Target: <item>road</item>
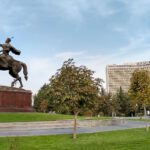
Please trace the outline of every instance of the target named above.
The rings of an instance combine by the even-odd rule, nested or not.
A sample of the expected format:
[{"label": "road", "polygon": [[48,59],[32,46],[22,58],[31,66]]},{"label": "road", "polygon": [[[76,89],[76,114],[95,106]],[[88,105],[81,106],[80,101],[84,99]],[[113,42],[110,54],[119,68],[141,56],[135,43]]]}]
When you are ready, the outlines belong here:
[{"label": "road", "polygon": [[[8,128],[10,129],[4,128],[5,129],[0,128],[0,137],[17,136],[26,136],[43,135],[48,135],[65,134],[71,134],[73,130],[72,129],[71,127],[67,127],[63,128],[64,127],[55,128],[51,128],[49,127],[45,128],[41,127],[33,129],[34,128],[29,128],[23,127],[25,128],[18,128],[20,127],[14,129]],[[150,123],[148,123],[140,121],[126,121],[126,122],[122,124],[110,125],[101,125],[90,127],[78,127],[77,132],[78,133],[92,133],[108,131],[121,130],[129,129],[134,128],[142,128],[148,126],[150,126]]]}]

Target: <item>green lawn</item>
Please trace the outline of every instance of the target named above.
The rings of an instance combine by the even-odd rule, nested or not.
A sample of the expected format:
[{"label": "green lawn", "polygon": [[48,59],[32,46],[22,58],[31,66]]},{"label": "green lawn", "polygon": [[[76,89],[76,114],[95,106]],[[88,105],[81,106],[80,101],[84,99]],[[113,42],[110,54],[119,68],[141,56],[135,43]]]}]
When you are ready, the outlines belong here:
[{"label": "green lawn", "polygon": [[27,122],[32,121],[30,122],[35,121],[49,121],[60,120],[71,119],[74,117],[70,115],[67,115],[56,114],[40,113],[0,113],[0,122]]},{"label": "green lawn", "polygon": [[129,129],[131,130],[116,131],[99,133],[91,134],[80,134],[76,140],[72,140],[71,135],[60,135],[42,136],[22,137],[15,137],[17,138],[12,137],[0,138],[0,150],[150,150],[150,132],[147,132],[143,129]]},{"label": "green lawn", "polygon": [[[54,114],[42,113],[0,113],[0,123],[5,122],[26,122],[41,121],[47,121],[62,120],[73,119],[73,116],[71,115]],[[99,117],[101,118],[94,117],[90,117],[86,118],[88,117],[79,116],[78,118],[82,120],[83,119],[109,119],[109,117]]]}]

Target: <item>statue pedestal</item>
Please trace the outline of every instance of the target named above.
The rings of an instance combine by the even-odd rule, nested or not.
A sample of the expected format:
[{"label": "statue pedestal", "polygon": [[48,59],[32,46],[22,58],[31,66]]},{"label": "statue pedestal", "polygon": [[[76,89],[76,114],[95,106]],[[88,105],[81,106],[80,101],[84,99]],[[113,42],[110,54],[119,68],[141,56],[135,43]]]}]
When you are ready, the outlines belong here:
[{"label": "statue pedestal", "polygon": [[32,103],[32,92],[28,90],[21,89],[10,87],[4,86],[0,86],[0,112],[32,112],[34,111],[31,105]]}]

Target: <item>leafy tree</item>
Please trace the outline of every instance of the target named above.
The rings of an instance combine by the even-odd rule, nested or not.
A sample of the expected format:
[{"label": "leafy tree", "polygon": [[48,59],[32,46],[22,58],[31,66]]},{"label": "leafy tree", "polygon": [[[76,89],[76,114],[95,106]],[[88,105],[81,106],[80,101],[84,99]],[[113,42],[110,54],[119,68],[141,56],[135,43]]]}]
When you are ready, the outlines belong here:
[{"label": "leafy tree", "polygon": [[117,98],[116,99],[116,95],[112,95],[109,100],[110,102],[110,108],[112,115],[112,117],[115,117],[119,111],[120,109],[120,105]]},{"label": "leafy tree", "polygon": [[150,101],[150,79],[149,72],[146,70],[135,70],[133,74],[132,75],[131,79],[131,83],[129,91],[129,95],[131,99],[132,104],[132,108],[135,109],[137,105],[140,106],[142,106],[144,110],[144,114],[146,117],[146,108],[148,105]]},{"label": "leafy tree", "polygon": [[54,90],[52,88],[51,89],[49,84],[48,84],[44,84],[41,88],[35,96],[34,94],[34,107],[36,110],[37,111],[44,111],[41,109],[41,105],[43,105],[43,103],[46,103],[41,101],[47,101],[47,106],[48,104],[47,109],[47,111],[54,111],[55,109],[55,99],[53,98],[53,94]]},{"label": "leafy tree", "polygon": [[119,113],[121,113],[121,115],[125,114],[123,115],[128,116],[130,114],[131,110],[130,99],[127,92],[126,94],[122,89],[121,86],[120,88],[116,94],[116,98],[120,106]]},{"label": "leafy tree", "polygon": [[96,110],[101,114],[108,116],[112,115],[113,116],[111,117],[116,116],[116,114],[119,114],[120,106],[120,105],[116,96],[117,95],[113,95],[109,93],[106,93],[103,88],[101,91],[101,97],[100,95],[98,103],[97,106],[98,109]]},{"label": "leafy tree", "polygon": [[97,114],[107,116],[111,115],[110,104],[111,94],[108,93],[108,95],[104,90],[103,88],[101,91],[101,96],[99,96],[97,103],[96,107],[97,105],[96,110]]},{"label": "leafy tree", "polygon": [[56,112],[72,112],[74,115],[74,131],[73,138],[76,138],[76,125],[77,117],[79,113],[92,108],[95,107],[96,101],[100,94],[100,90],[102,82],[102,80],[98,78],[95,79],[93,76],[94,72],[84,66],[77,67],[73,61],[73,59],[68,59],[68,61],[65,61],[62,66],[56,73],[55,75],[51,77],[49,86],[51,93],[51,98],[52,96],[54,100],[55,98],[55,106]]},{"label": "leafy tree", "polygon": [[41,102],[44,100],[48,100],[49,99],[48,94],[48,84],[44,84],[40,89],[38,92],[38,94],[34,95],[34,107],[36,110],[37,111],[41,111],[40,106]]},{"label": "leafy tree", "polygon": [[128,94],[123,92],[122,88],[120,86],[120,88],[117,93],[112,95],[113,94],[108,93],[107,94],[103,88],[101,90],[101,96],[99,98],[97,105],[97,113],[102,114],[108,116],[113,115],[111,116],[115,116],[116,114],[120,115],[121,114],[129,115],[130,113],[130,103],[129,99]]}]

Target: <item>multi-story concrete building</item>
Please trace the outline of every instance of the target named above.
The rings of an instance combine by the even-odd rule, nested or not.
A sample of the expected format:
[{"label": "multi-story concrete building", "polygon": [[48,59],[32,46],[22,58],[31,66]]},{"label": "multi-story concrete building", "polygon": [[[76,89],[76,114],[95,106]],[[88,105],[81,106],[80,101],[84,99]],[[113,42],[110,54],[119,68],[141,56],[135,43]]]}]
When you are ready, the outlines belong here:
[{"label": "multi-story concrete building", "polygon": [[116,93],[119,88],[122,87],[122,89],[126,92],[128,91],[130,84],[130,79],[132,75],[133,72],[137,69],[145,69],[150,71],[150,61],[146,61],[144,62],[140,62],[128,64],[118,65],[110,65],[106,66],[106,84],[107,92],[114,93]]}]

